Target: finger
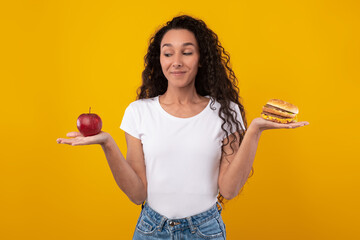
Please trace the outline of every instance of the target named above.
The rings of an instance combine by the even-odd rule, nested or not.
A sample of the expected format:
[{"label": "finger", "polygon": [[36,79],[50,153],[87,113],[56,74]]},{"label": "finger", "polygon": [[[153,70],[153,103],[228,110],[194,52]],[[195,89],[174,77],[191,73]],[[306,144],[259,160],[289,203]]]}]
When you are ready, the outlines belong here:
[{"label": "finger", "polygon": [[296,128],[304,126],[309,125],[309,123],[305,121],[301,122],[300,122],[288,124],[289,125],[288,128]]},{"label": "finger", "polygon": [[72,142],[72,146],[83,145],[89,145],[96,144],[96,141],[94,140],[94,136],[90,136],[86,137],[72,139],[75,141]]},{"label": "finger", "polygon": [[72,140],[72,139],[58,138],[57,141],[58,144],[70,144],[71,145],[73,141]]},{"label": "finger", "polygon": [[290,128],[293,126],[289,123],[281,123],[273,122],[270,124],[273,124],[275,128]]},{"label": "finger", "polygon": [[84,136],[79,132],[70,132],[65,135],[68,137],[73,137]]},{"label": "finger", "polygon": [[72,146],[80,145],[84,145],[83,141],[84,140],[80,138],[71,139],[73,140],[71,143]]},{"label": "finger", "polygon": [[296,126],[302,126],[309,125],[309,122],[305,121],[300,122],[296,123]]}]

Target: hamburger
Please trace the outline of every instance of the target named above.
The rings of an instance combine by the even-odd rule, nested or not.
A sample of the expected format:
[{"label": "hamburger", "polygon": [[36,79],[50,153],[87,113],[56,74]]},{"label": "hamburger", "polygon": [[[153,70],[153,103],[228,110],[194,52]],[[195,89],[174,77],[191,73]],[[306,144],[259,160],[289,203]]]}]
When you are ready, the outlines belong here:
[{"label": "hamburger", "polygon": [[297,106],[294,105],[279,99],[270,99],[263,107],[261,115],[261,117],[267,120],[268,120],[279,123],[293,123],[298,121],[297,119],[297,115],[299,111]]}]

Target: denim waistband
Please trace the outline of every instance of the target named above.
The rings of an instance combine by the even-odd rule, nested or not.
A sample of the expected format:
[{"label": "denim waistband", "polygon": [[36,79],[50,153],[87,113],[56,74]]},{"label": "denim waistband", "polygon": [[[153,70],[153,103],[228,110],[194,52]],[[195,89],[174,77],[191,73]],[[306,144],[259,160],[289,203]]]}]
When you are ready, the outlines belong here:
[{"label": "denim waistband", "polygon": [[152,219],[155,224],[157,225],[158,231],[161,231],[164,226],[173,230],[183,229],[186,228],[190,228],[192,232],[195,232],[197,226],[221,214],[222,208],[221,204],[217,201],[210,209],[204,212],[191,216],[185,218],[171,219],[164,216],[157,212],[149,206],[147,202],[142,204],[142,212]]}]

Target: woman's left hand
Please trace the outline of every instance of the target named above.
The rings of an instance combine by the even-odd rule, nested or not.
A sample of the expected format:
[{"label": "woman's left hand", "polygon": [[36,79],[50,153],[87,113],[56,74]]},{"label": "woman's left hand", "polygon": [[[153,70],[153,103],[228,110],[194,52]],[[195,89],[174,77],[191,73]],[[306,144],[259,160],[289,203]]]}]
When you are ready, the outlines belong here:
[{"label": "woman's left hand", "polygon": [[254,127],[260,131],[261,133],[263,130],[272,129],[291,129],[301,127],[309,124],[309,122],[305,121],[298,122],[294,123],[285,123],[287,124],[273,122],[268,120],[266,120],[260,117],[253,119],[249,127],[250,129],[250,126]]}]

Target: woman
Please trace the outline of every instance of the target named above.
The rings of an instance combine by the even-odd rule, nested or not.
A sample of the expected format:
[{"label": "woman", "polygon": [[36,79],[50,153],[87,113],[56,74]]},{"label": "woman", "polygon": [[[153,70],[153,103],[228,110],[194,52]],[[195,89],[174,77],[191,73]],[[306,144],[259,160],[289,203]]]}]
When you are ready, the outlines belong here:
[{"label": "woman", "polygon": [[230,57],[219,42],[216,34],[209,29],[203,21],[186,15],[182,15],[174,18],[154,34],[151,39],[145,59],[145,69],[142,75],[143,83],[138,92],[137,100],[131,103],[126,109],[120,128],[125,131],[127,146],[127,155],[125,159],[110,134],[102,132],[94,136],[84,137],[78,132],[71,132],[66,135],[72,139],[58,138],[58,143],[78,145],[101,144],[116,182],[133,203],[143,205],[134,233],[133,239],[199,239],[226,239],[225,225],[221,217],[223,199],[231,199],[238,195],[251,172],[258,143],[262,131],[267,129],[294,128],[307,125],[307,122],[280,124],[257,118],[253,120],[248,128],[243,105],[239,102],[239,92],[235,75],[229,65]]}]

